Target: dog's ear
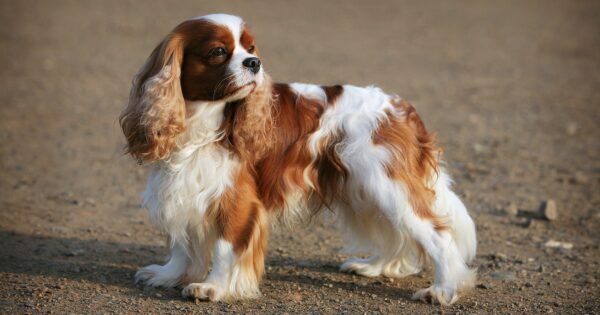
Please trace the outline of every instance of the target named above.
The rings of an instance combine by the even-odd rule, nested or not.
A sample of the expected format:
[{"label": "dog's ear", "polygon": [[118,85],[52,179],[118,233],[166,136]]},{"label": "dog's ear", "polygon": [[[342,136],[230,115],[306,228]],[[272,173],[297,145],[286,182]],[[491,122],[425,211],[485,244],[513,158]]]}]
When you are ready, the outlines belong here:
[{"label": "dog's ear", "polygon": [[140,161],[154,161],[167,158],[175,145],[177,136],[185,130],[185,103],[182,92],[180,81],[184,39],[175,33],[167,36],[153,51],[133,80],[128,104],[120,116],[119,121],[127,141],[126,151]]}]

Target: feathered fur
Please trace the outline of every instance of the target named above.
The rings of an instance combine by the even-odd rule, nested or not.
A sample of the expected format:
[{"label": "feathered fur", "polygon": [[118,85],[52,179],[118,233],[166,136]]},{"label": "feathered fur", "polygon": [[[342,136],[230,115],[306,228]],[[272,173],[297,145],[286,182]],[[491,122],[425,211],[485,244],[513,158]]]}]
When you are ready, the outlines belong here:
[{"label": "feathered fur", "polygon": [[153,286],[184,286],[183,295],[212,301],[257,297],[264,264],[270,217],[290,223],[294,218],[313,215],[323,209],[331,210],[338,218],[348,251],[368,254],[369,258],[351,258],[342,264],[341,269],[367,276],[402,277],[419,272],[427,261],[435,266],[435,278],[432,286],[416,293],[414,297],[444,304],[454,303],[461,292],[473,286],[475,274],[467,265],[474,257],[476,249],[475,226],[464,205],[450,188],[451,180],[441,164],[440,152],[413,106],[404,100],[374,87],[272,83],[260,63],[254,41],[243,21],[235,16],[219,14],[189,20],[176,27],[153,52],[133,83],[129,103],[120,119],[127,142],[128,152],[141,161],[151,162],[152,169],[143,198],[155,224],[168,235],[171,257],[165,265],[152,265],[141,268],[135,279]]}]

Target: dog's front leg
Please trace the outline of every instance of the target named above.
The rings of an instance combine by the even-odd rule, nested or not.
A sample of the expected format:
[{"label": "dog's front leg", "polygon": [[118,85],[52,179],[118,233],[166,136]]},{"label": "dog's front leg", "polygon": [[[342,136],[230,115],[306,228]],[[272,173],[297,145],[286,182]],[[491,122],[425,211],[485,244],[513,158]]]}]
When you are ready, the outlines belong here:
[{"label": "dog's front leg", "polygon": [[259,285],[264,269],[264,256],[268,232],[266,211],[257,196],[255,183],[249,173],[241,171],[232,188],[224,194],[213,216],[218,236],[213,248],[212,268],[206,279],[202,282],[189,284],[182,291],[182,296],[212,301],[251,298],[260,296]]},{"label": "dog's front leg", "polygon": [[143,283],[148,286],[159,287],[167,287],[167,288],[176,286],[180,284],[185,275],[186,268],[189,263],[189,259],[183,247],[176,243],[171,244],[170,256],[168,262],[164,265],[149,265],[140,269],[135,275],[135,279],[136,283]]}]

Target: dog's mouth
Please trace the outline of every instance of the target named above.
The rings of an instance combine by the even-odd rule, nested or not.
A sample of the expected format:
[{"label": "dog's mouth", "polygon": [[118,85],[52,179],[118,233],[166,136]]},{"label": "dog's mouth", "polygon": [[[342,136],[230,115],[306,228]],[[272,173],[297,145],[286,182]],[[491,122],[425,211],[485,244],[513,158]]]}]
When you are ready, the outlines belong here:
[{"label": "dog's mouth", "polygon": [[253,81],[251,82],[246,84],[238,87],[233,90],[230,94],[231,95],[235,94],[242,90],[247,88],[251,88],[249,92],[249,93],[253,92],[257,85],[255,81]]},{"label": "dog's mouth", "polygon": [[254,81],[248,83],[235,88],[230,92],[228,94],[225,98],[226,101],[232,101],[237,100],[243,98],[252,93],[256,89],[257,85],[258,84]]}]

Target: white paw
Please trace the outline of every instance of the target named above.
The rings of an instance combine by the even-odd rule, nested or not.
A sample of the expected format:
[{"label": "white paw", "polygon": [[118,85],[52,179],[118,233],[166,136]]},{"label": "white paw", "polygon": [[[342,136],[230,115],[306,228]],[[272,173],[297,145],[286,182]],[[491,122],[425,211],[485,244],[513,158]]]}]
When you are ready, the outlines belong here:
[{"label": "white paw", "polygon": [[185,287],[182,291],[182,296],[186,298],[193,298],[202,300],[213,301],[219,301],[223,296],[223,291],[217,286],[213,284],[209,283],[191,283]]},{"label": "white paw", "polygon": [[157,286],[166,287],[173,287],[177,285],[180,281],[180,275],[170,274],[163,266],[157,265],[149,265],[138,270],[135,275],[135,283],[142,283],[148,286],[159,287]]},{"label": "white paw", "polygon": [[459,296],[456,289],[449,288],[445,288],[438,286],[433,285],[431,287],[417,291],[411,298],[415,300],[420,300],[425,302],[429,302],[433,304],[449,305],[454,303],[458,300]]},{"label": "white paw", "polygon": [[377,256],[372,256],[366,259],[356,258],[351,258],[347,260],[340,266],[340,270],[346,272],[355,273],[363,276],[370,277],[376,277],[380,275],[382,271],[382,267],[378,262]]},{"label": "white paw", "polygon": [[156,265],[149,265],[138,270],[135,275],[135,283],[143,283],[148,285],[152,285],[147,282],[151,282],[151,279],[155,278],[155,277],[157,273],[160,268],[160,266]]},{"label": "white paw", "polygon": [[421,269],[420,265],[402,259],[398,259],[387,263],[382,269],[382,274],[387,277],[392,278],[403,278],[415,274],[420,273]]}]

